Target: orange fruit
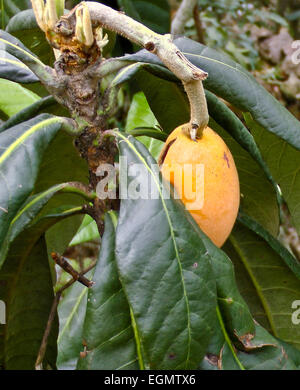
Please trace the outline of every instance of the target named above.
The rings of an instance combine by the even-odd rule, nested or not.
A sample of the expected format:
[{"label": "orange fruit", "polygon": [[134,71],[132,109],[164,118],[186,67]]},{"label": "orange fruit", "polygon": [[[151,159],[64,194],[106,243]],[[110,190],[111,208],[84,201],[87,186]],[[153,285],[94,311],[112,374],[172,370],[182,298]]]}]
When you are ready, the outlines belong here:
[{"label": "orange fruit", "polygon": [[240,190],[238,174],[231,152],[221,137],[209,127],[205,128],[200,139],[193,141],[187,134],[183,125],[175,129],[169,136],[161,153],[159,161],[163,178],[172,184],[178,196],[204,233],[213,241],[216,246],[221,247],[229,236],[236,220],[238,212],[240,199]]}]

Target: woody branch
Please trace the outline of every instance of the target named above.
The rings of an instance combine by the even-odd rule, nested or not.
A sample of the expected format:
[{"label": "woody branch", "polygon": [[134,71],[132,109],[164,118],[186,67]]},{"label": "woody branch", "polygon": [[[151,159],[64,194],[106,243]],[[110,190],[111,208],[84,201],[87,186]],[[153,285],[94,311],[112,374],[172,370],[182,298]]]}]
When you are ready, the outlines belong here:
[{"label": "woody branch", "polygon": [[[81,3],[66,15],[62,16],[54,28],[55,31],[62,34],[71,32],[75,34],[78,29],[77,17],[82,14],[85,16],[82,20],[82,31],[90,32],[87,40],[91,41],[91,29],[95,30],[100,27],[105,28],[125,37],[131,41],[143,47],[150,52],[158,56],[165,66],[181,80],[187,93],[191,108],[191,116],[189,124],[189,132],[192,139],[201,136],[202,130],[207,126],[209,118],[208,111],[202,81],[206,79],[208,75],[206,72],[194,66],[177,47],[172,41],[172,37],[170,34],[162,35],[156,33],[145,26],[122,13],[102,4],[90,1]],[[103,77],[103,72],[101,71],[105,66],[107,61],[104,60],[99,64],[98,71],[99,76]],[[35,3],[40,2],[40,0],[31,0]],[[56,0],[48,0],[49,4]]]}]

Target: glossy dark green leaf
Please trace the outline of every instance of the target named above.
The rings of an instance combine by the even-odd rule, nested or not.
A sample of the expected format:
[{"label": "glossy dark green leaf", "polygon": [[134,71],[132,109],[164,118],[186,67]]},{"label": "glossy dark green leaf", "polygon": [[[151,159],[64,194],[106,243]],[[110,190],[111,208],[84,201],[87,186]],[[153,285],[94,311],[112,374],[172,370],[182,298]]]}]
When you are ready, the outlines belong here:
[{"label": "glossy dark green leaf", "polygon": [[[127,185],[121,184],[123,190],[135,188],[143,192],[142,198],[133,200],[129,190],[129,196],[122,195],[121,206],[116,239],[116,255],[121,281],[131,308],[141,352],[139,356],[140,366],[163,369],[196,368],[204,356],[212,332],[211,321],[214,317],[216,302],[214,277],[206,250],[198,234],[196,226],[190,223],[181,205],[168,197],[161,182],[157,166],[151,166],[155,161],[144,146],[131,136],[118,134],[120,155],[128,160],[121,162],[121,177],[127,179]],[[148,181],[152,183],[153,196],[150,200],[147,190]],[[139,171],[133,178],[136,163]]]},{"label": "glossy dark green leaf", "polygon": [[294,363],[292,358],[290,358],[287,352],[276,339],[269,334],[261,326],[257,325],[255,331],[256,334],[252,341],[254,343],[260,347],[246,352],[237,350],[233,352],[229,343],[225,343],[221,351],[220,360],[219,365],[221,369],[226,370],[242,369],[245,370],[294,370],[297,368]]},{"label": "glossy dark green leaf", "polygon": [[82,337],[87,347],[87,356],[80,358],[77,368],[94,370],[139,369],[134,331],[132,327],[130,309],[119,278],[115,256],[115,228],[114,226],[117,222],[116,217],[107,214],[105,218],[105,232],[102,241],[101,250],[93,278],[95,284],[88,292],[88,299],[85,319],[83,333]]},{"label": "glossy dark green leaf", "polygon": [[[284,349],[281,346],[282,343],[274,338],[258,325],[253,323],[248,308],[237,289],[233,267],[231,262],[225,253],[214,247],[212,243],[207,238],[203,237],[212,260],[212,264],[216,277],[219,307],[214,323],[214,333],[209,346],[205,357],[200,366],[200,369],[208,370],[214,370],[218,369],[227,370],[240,370],[259,369],[265,367],[272,369],[277,369],[294,368],[293,363],[297,358],[293,356],[298,353],[292,347]],[[240,273],[237,272],[238,285],[243,287],[243,291],[245,290],[244,279],[240,280]],[[247,299],[249,304],[250,293]],[[235,268],[235,272],[240,270]]]},{"label": "glossy dark green leaf", "polygon": [[[268,132],[263,128],[255,123],[249,115],[245,115],[247,124],[251,130],[253,136],[261,151],[262,155],[268,166],[274,178],[279,185],[283,196],[288,205],[289,210],[291,214],[293,223],[300,235],[300,152],[286,142],[275,135]],[[295,135],[297,131],[295,127]]]},{"label": "glossy dark green leaf", "polygon": [[[34,193],[47,192],[49,188],[56,185],[56,183],[72,181],[87,182],[88,175],[88,171],[86,163],[79,155],[74,146],[72,137],[63,132],[57,132],[54,136],[50,143],[46,143],[44,153],[38,157],[37,176],[35,180],[33,189]],[[82,218],[79,216],[70,220],[69,219],[62,221],[47,232],[46,236],[48,252],[56,251],[62,254],[80,226]],[[63,205],[67,205],[74,207],[82,205],[83,200],[75,194],[69,192],[63,194],[58,197],[51,197],[45,207],[47,211],[53,208],[57,208]],[[24,115],[30,117],[36,113],[36,110],[45,110],[49,107],[58,107],[51,98],[45,99],[45,103],[34,107],[29,107],[28,111],[24,110]],[[21,114],[15,116],[10,122],[11,124],[20,122],[22,119]],[[7,136],[12,129],[8,128],[6,131]],[[60,161],[64,162],[63,166]],[[21,122],[18,126],[22,126]]]},{"label": "glossy dark green leaf", "polygon": [[14,56],[5,51],[2,47],[4,46],[0,42],[0,77],[6,79],[16,82],[27,84],[28,83],[34,83],[38,81],[38,79],[30,69],[18,59]]},{"label": "glossy dark green leaf", "polygon": [[219,310],[217,317],[214,334],[206,355],[198,368],[202,370],[295,370],[299,365],[300,352],[288,344],[276,339],[264,330],[259,324],[255,323],[255,329],[252,336],[247,340],[252,342],[244,345],[248,348],[241,348],[241,345],[235,343],[227,329]]},{"label": "glossy dark green leaf", "polygon": [[33,53],[18,39],[5,31],[0,30],[0,49],[8,53],[29,66],[33,67],[41,72],[47,76],[47,68],[45,64]]},{"label": "glossy dark green leaf", "polygon": [[43,193],[30,197],[26,203],[22,206],[16,215],[11,222],[8,228],[4,239],[2,244],[0,248],[0,268],[4,261],[8,251],[10,245],[13,241],[32,221],[39,213],[46,203],[56,194],[60,191],[67,187],[67,184],[62,184],[51,188]]},{"label": "glossy dark green leaf", "polygon": [[[51,275],[49,267],[45,241],[42,236],[36,243],[28,238],[22,237],[16,240],[13,248],[9,255],[9,261],[6,262],[0,273],[1,286],[0,297],[6,304],[7,312],[7,318],[3,340],[3,354],[4,360],[2,363],[7,370],[13,369],[18,370],[33,370],[42,339],[45,330],[51,307],[54,298]],[[58,331],[57,326],[57,321],[55,321],[48,343],[47,351],[44,361],[44,368],[55,368],[57,351],[56,340]]]},{"label": "glossy dark green leaf", "polygon": [[[228,57],[214,50],[187,38],[179,38],[173,41],[193,64],[209,73],[208,79],[204,82],[205,88],[226,100],[238,108],[251,113],[255,121],[268,130],[283,139],[296,148],[300,150],[300,125],[298,120],[256,81],[254,77],[241,66],[233,61]],[[125,56],[124,60],[129,61],[152,63],[156,65],[162,65],[158,57],[144,49],[136,54]],[[164,76],[169,77],[169,72]]]},{"label": "glossy dark green leaf", "polygon": [[[196,223],[188,213],[187,218],[193,226],[197,229],[199,237],[206,248],[206,252],[211,264],[216,282],[218,305],[220,309],[220,314],[224,323],[232,339],[236,342],[246,345],[247,335],[253,335],[255,330],[253,320],[250,311],[242,297],[237,287],[234,268],[232,263],[225,252],[215,246],[207,236],[198,228]],[[215,314],[213,321],[214,325],[214,334],[211,342],[215,345],[214,349],[220,347],[220,340],[222,340],[222,335],[220,338],[220,321]]]},{"label": "glossy dark green leaf", "polygon": [[214,327],[215,331],[206,355],[198,368],[202,370],[295,370],[299,365],[300,352],[288,344],[276,339],[272,336],[263,328],[259,324],[255,323],[255,328],[252,334],[245,338],[243,346],[235,341],[231,336],[231,332],[227,328],[221,313],[217,308],[216,322]]},{"label": "glossy dark green leaf", "polygon": [[[44,235],[46,231],[58,222],[78,213],[79,209],[65,206],[58,209],[54,209],[46,214],[44,205],[47,197],[49,200],[49,194],[41,194],[28,203],[19,219],[15,224],[15,232],[19,226],[18,236],[14,239],[5,262],[0,272],[0,299],[2,299],[10,305],[10,298],[9,294],[19,293],[19,286],[23,286],[23,268],[30,266],[28,273],[32,273],[34,291],[31,293],[30,287],[27,287],[30,298],[26,301],[27,295],[24,296],[23,304],[21,314],[31,311],[30,305],[34,300],[34,310],[39,310],[44,303],[45,299],[40,299],[40,293],[43,289],[45,296],[53,296],[52,279],[55,283],[55,276],[51,279],[51,269],[54,264],[53,260],[49,268],[47,249]],[[34,316],[32,323],[26,318],[26,332],[23,337],[21,336],[15,342],[20,345],[16,347],[18,351],[27,350],[29,355],[33,351],[37,354],[38,343],[41,344],[41,335],[45,329],[44,325],[38,328],[45,317],[47,319],[51,309],[46,315],[45,312],[37,322]],[[31,265],[31,257],[36,246],[42,240],[44,248],[39,250],[45,260],[39,259],[45,265],[47,265],[51,283],[51,288],[49,293],[49,285],[45,283],[43,276],[35,276],[35,266]],[[0,366],[7,357],[7,345],[11,345],[15,348],[13,339],[8,342],[3,336],[9,332],[14,332],[14,324],[8,323],[9,329],[5,330],[4,334],[0,335]],[[51,353],[51,366],[55,368],[57,344],[58,324],[56,318],[55,320],[52,335],[49,342]],[[33,369],[34,357],[32,356],[29,362],[25,363],[21,360],[18,367],[20,369],[30,368]],[[32,347],[27,345],[36,337],[39,338]],[[14,318],[15,314],[15,310],[10,309],[9,314]],[[20,327],[22,319],[19,315],[17,327]],[[27,276],[26,282],[31,288],[31,283]],[[40,272],[41,268],[37,267],[37,272]],[[16,308],[16,314],[18,314],[18,308]],[[25,224],[21,225],[22,219]],[[30,225],[27,224],[30,219]]]},{"label": "glossy dark green leaf", "polygon": [[279,254],[269,246],[267,242],[252,231],[239,223],[233,231],[225,249],[235,265],[237,274],[237,280],[241,293],[249,305],[255,319],[275,336],[299,348],[300,332],[299,325],[293,324],[292,317],[293,310],[292,307],[293,302],[299,299],[300,289],[300,281],[287,266]]},{"label": "glossy dark green leaf", "polygon": [[5,131],[0,134],[0,167],[1,171],[0,182],[0,214],[1,218],[0,233],[0,243],[2,244],[7,232],[8,227],[22,205],[33,190],[39,172],[39,168],[45,151],[61,127],[61,122],[60,118],[42,114],[42,115],[13,127]]},{"label": "glossy dark green leaf", "polygon": [[136,20],[142,23],[154,31],[158,33],[163,34],[169,33],[170,29],[170,8],[167,0],[118,0],[119,5],[126,14]]},{"label": "glossy dark green leaf", "polygon": [[6,31],[17,38],[44,63],[52,66],[55,59],[54,57],[54,53],[47,40],[43,31],[38,27],[34,13],[32,9],[28,9],[18,13],[12,18],[10,20],[6,28]]}]

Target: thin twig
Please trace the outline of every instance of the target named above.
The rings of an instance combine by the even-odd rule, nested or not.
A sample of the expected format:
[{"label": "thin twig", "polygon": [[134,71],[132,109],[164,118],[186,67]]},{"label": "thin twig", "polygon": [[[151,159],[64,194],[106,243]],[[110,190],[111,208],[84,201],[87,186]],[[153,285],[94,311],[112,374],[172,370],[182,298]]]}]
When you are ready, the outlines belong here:
[{"label": "thin twig", "polygon": [[57,308],[61,295],[61,293],[57,293],[55,296],[51,309],[47,324],[43,337],[38,355],[35,365],[35,369],[38,370],[42,370],[42,364],[46,351],[49,335],[51,331],[53,322],[55,318],[57,310]]},{"label": "thin twig", "polygon": [[[73,278],[74,279],[71,279],[63,286],[55,293],[57,294],[61,293],[60,294],[76,282],[77,280]],[[95,267],[96,263],[97,262],[94,262],[82,272],[81,271],[80,275],[84,275],[89,272],[89,271]]]},{"label": "thin twig", "polygon": [[[49,337],[55,317],[57,312],[57,308],[61,297],[63,292],[77,281],[80,280],[73,277],[63,286],[56,292],[52,305],[47,323],[46,327],[40,347],[38,355],[36,360],[35,367],[36,370],[42,370],[42,363],[44,359],[47,347]],[[81,273],[78,275],[81,277],[95,267],[96,262],[94,262]]]},{"label": "thin twig", "polygon": [[193,11],[197,3],[197,0],[183,0],[172,22],[171,29],[171,33],[174,35],[179,35],[184,33],[184,28],[187,22],[193,15]]},{"label": "thin twig", "polygon": [[93,286],[94,282],[88,279],[79,273],[70,265],[65,257],[61,256],[60,256],[56,253],[52,253],[51,256],[55,263],[61,267],[64,271],[68,273],[72,276],[74,280],[76,280],[85,286],[89,288]]},{"label": "thin twig", "polygon": [[193,10],[193,15],[196,29],[198,38],[198,41],[203,44],[205,43],[204,32],[199,10],[198,5],[196,5]]}]

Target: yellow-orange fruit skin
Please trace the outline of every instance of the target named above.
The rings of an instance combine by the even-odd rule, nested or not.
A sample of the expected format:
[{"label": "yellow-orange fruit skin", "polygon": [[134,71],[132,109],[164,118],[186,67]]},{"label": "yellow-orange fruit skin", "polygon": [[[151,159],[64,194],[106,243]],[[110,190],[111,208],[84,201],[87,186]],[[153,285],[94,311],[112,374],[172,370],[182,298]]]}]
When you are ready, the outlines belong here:
[{"label": "yellow-orange fruit skin", "polygon": [[[161,157],[163,161],[161,168],[162,175],[164,179],[169,181],[174,187],[178,195],[201,229],[213,241],[216,246],[221,247],[229,236],[236,220],[238,212],[240,200],[240,191],[239,180],[237,170],[231,153],[227,146],[220,136],[208,127],[204,130],[201,138],[196,141],[191,140],[182,130],[182,125],[173,131],[167,139],[165,148],[162,152]],[[198,186],[197,192],[201,191],[202,196],[195,196],[196,181]],[[182,180],[179,173],[181,167]],[[191,183],[187,187],[186,183]],[[195,169],[197,166],[202,168]]]}]

